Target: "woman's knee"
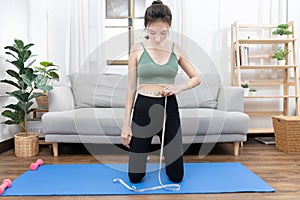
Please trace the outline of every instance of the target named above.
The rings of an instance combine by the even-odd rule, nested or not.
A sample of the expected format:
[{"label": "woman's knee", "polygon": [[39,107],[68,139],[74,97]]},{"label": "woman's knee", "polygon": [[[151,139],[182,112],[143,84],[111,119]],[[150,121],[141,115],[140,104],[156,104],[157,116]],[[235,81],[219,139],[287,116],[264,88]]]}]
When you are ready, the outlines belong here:
[{"label": "woman's knee", "polygon": [[180,183],[182,181],[183,177],[183,173],[178,173],[176,174],[168,174],[169,179],[173,182],[176,183]]},{"label": "woman's knee", "polygon": [[128,173],[129,178],[132,183],[139,183],[145,175],[145,173]]}]

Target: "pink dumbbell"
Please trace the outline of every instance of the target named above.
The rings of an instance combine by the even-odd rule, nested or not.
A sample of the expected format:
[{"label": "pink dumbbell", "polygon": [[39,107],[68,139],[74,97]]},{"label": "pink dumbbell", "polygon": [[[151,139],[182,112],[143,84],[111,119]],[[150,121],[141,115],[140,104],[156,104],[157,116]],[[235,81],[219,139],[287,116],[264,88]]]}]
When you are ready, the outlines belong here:
[{"label": "pink dumbbell", "polygon": [[30,170],[34,170],[32,171],[37,170],[37,168],[43,164],[43,160],[41,159],[37,159],[35,163],[31,163],[30,168]]},{"label": "pink dumbbell", "polygon": [[0,184],[0,195],[2,195],[5,190],[5,189],[10,187],[12,183],[10,179],[4,179],[2,182],[1,186]]}]

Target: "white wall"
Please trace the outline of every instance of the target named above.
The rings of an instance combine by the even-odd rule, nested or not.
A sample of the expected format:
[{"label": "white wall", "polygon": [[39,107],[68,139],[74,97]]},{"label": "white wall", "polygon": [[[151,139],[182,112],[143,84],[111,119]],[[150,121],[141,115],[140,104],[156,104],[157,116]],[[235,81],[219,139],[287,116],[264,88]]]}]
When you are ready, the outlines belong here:
[{"label": "white wall", "polygon": [[15,38],[22,38],[26,41],[28,41],[29,37],[28,36],[29,31],[28,28],[28,20],[28,0],[0,0],[0,25],[1,29],[0,34],[0,55],[4,54],[4,47],[12,44]]},{"label": "white wall", "polygon": [[[277,0],[212,0],[207,1],[193,0],[182,0],[182,33],[196,43],[205,50],[214,63],[222,77],[225,85],[230,85],[230,62],[231,58],[230,49],[230,26],[235,21],[246,24],[267,23],[275,23],[283,20],[285,16],[279,15],[277,10],[269,10],[269,2],[280,2]],[[33,50],[39,61],[44,60],[52,61],[60,66],[61,84],[65,84],[67,81],[65,69],[65,49],[67,29],[68,13],[69,0],[0,0],[0,54],[4,53],[4,46],[12,44],[14,38],[20,38],[27,42],[29,41],[35,44]],[[300,14],[299,10],[300,4],[299,0],[289,0],[289,20],[294,20],[296,28],[297,38],[300,38],[299,30],[300,24]],[[277,19],[271,17],[277,14]],[[184,48],[190,48],[184,44]],[[0,101],[1,106],[4,101]]]},{"label": "white wall", "polygon": [[[0,123],[0,138],[0,142],[7,140],[13,137],[14,133],[16,133],[20,132],[20,127],[16,125],[8,125],[2,124]],[[16,100],[14,98],[6,96],[0,96],[0,113],[4,112],[3,111],[3,105],[7,105],[13,103],[15,103]],[[0,116],[0,122],[6,121],[4,120],[6,120],[1,114]]]}]

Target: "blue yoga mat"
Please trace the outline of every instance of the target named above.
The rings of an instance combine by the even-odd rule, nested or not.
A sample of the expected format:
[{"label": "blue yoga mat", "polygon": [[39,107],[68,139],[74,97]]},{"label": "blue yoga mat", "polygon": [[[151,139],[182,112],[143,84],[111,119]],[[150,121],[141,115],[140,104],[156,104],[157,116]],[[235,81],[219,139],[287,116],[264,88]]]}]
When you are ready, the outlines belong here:
[{"label": "blue yoga mat", "polygon": [[[179,194],[221,193],[246,192],[272,192],[276,191],[260,178],[240,163],[238,162],[228,163],[185,163],[185,175],[183,180],[180,184],[180,191],[170,191],[162,189],[140,193],[134,192],[129,190],[119,183],[113,183],[113,178],[122,178],[127,184],[132,185],[129,181],[127,174],[127,164],[54,164],[41,166],[35,171],[28,171],[23,174],[13,181],[12,186],[4,192],[3,196],[20,196],[69,195],[122,195],[145,194],[168,194],[172,193]],[[158,164],[147,164],[147,170],[149,171],[143,179],[141,183],[135,184],[136,188],[140,189],[159,185],[157,173]],[[173,183],[166,178],[165,169],[163,169],[161,175],[163,183]]]}]

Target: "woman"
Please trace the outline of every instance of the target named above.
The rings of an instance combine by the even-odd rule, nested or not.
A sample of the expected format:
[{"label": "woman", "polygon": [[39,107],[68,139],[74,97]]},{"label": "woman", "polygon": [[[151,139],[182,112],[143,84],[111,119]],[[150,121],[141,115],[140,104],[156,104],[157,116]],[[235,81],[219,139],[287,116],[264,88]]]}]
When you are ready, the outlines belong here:
[{"label": "woman", "polygon": [[[130,54],[128,66],[128,86],[126,98],[124,122],[121,135],[123,143],[129,150],[129,178],[132,183],[138,183],[145,176],[146,170],[147,155],[151,150],[151,143],[153,136],[158,135],[162,142],[162,133],[165,129],[164,142],[164,152],[166,168],[166,172],[170,180],[176,183],[181,182],[184,173],[183,164],[182,138],[177,101],[175,95],[181,92],[192,88],[200,84],[200,78],[195,69],[186,56],[182,49],[168,39],[169,32],[171,25],[172,15],[170,9],[159,0],[153,2],[151,6],[147,8],[145,13],[144,22],[148,37],[148,40],[138,44],[133,45]],[[185,84],[175,85],[175,79],[178,69],[178,64],[190,78]],[[134,105],[134,111],[131,123],[131,112]],[[134,104],[135,95],[138,90],[137,98]],[[165,128],[163,123],[165,118]],[[136,83],[139,79],[139,84]],[[163,115],[166,111],[166,116]],[[165,104],[165,97],[167,103]]]}]

